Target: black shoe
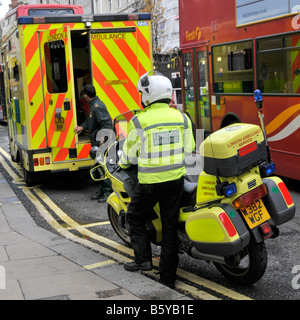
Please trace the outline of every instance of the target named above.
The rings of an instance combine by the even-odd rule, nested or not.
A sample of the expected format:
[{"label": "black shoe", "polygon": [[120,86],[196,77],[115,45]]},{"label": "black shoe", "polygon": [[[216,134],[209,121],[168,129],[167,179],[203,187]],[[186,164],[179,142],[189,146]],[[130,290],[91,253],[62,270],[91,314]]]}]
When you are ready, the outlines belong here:
[{"label": "black shoe", "polygon": [[175,282],[165,282],[161,280],[160,281],[161,283],[166,286],[172,289],[175,289]]},{"label": "black shoe", "polygon": [[151,261],[147,261],[147,262],[140,263],[132,262],[125,263],[124,266],[125,270],[130,271],[136,271],[140,270],[144,271],[148,271],[152,270],[152,265]]},{"label": "black shoe", "polygon": [[91,200],[97,200],[101,198],[102,197],[104,196],[99,192],[96,193],[91,196]]},{"label": "black shoe", "polygon": [[105,203],[108,197],[106,196],[102,196],[98,198],[98,203]]}]

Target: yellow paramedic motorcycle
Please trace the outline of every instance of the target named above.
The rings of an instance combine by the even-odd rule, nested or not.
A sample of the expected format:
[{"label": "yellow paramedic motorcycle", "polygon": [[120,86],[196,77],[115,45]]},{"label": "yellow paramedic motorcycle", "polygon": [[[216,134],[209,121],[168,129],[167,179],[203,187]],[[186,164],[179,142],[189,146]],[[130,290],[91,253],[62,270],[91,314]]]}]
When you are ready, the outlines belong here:
[{"label": "yellow paramedic motorcycle", "polygon": [[[178,223],[178,237],[180,241],[180,249],[195,258],[213,262],[218,270],[226,277],[238,284],[251,284],[259,280],[264,274],[267,264],[267,253],[264,241],[269,238],[276,238],[279,234],[278,226],[292,219],[295,213],[295,207],[289,192],[281,179],[275,176],[271,176],[275,169],[275,165],[271,161],[264,129],[261,93],[256,91],[255,97],[263,130],[257,125],[239,123],[230,125],[212,134],[204,140],[200,147],[200,153],[204,158],[204,171],[200,173],[196,183],[187,181],[182,199]],[[108,208],[108,214],[112,227],[120,238],[130,245],[129,229],[126,219],[127,206],[130,200],[137,178],[136,166],[132,166],[129,170],[121,170],[117,164],[124,141],[123,137],[111,144],[103,157],[99,151],[95,155],[95,164],[91,171],[92,178],[97,181],[106,178],[111,180],[114,192],[107,198]],[[147,223],[147,227],[151,241],[158,246],[162,238],[162,232],[159,208],[157,204]],[[114,121],[114,130],[120,136],[127,130],[126,125],[135,112],[130,112],[117,117]]]}]

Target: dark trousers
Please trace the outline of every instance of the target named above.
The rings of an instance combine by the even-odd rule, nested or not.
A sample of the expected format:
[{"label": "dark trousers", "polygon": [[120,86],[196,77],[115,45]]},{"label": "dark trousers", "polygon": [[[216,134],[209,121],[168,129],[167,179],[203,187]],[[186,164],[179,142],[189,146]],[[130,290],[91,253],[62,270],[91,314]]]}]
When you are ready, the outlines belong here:
[{"label": "dark trousers", "polygon": [[127,214],[127,220],[130,226],[130,231],[131,243],[134,250],[135,258],[135,262],[140,263],[147,261],[152,261],[151,244],[147,233],[147,229],[145,225],[147,220],[151,215],[154,206],[159,203],[162,225],[162,240],[160,262],[160,276],[162,281],[167,282],[174,282],[176,278],[176,272],[179,260],[178,255],[178,245],[177,228],[180,200],[183,190],[183,178],[178,180],[148,185],[138,183],[134,191],[134,195],[128,207]]}]

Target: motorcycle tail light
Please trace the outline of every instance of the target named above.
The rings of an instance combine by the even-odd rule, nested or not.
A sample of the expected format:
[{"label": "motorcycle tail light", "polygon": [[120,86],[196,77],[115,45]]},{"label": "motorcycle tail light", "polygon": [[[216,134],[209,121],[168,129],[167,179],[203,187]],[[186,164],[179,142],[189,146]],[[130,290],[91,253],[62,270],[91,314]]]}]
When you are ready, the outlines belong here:
[{"label": "motorcycle tail light", "polygon": [[238,209],[245,207],[255,201],[262,198],[266,195],[267,195],[267,190],[264,184],[261,185],[245,194],[244,194],[233,201],[232,203],[235,208]]},{"label": "motorcycle tail light", "polygon": [[269,223],[267,222],[266,222],[260,226],[259,225],[259,229],[264,239],[265,240],[271,237],[272,235],[272,229]]}]

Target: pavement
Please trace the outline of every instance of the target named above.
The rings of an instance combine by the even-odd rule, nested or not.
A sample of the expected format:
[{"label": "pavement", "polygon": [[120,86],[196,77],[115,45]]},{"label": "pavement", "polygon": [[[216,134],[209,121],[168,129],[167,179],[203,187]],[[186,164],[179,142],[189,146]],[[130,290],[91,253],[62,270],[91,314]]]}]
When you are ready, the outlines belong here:
[{"label": "pavement", "polygon": [[46,230],[37,225],[4,178],[0,172],[0,300],[128,300],[178,300],[190,300],[187,296],[167,287],[139,272],[130,273],[123,269],[123,265],[109,259],[101,254]]}]

